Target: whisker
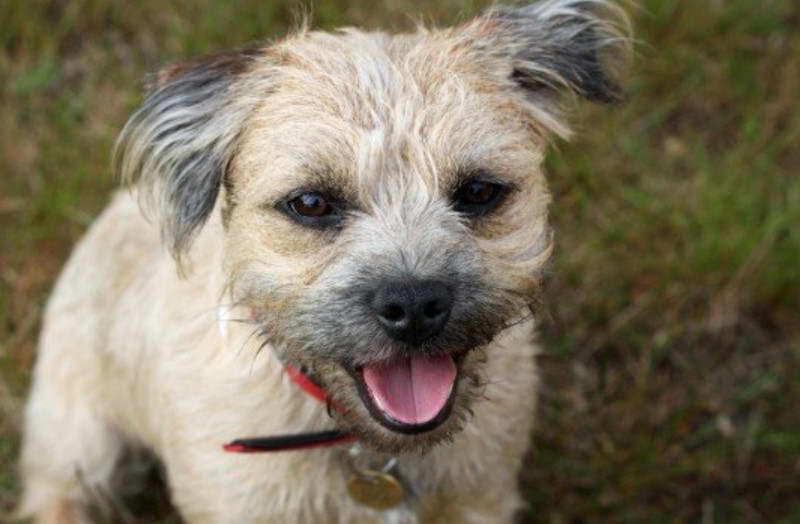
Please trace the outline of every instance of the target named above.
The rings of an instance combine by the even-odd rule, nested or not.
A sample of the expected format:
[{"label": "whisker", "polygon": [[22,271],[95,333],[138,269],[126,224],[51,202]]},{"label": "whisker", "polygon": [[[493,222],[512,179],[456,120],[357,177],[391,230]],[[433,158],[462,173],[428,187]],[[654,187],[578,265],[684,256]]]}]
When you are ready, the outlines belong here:
[{"label": "whisker", "polygon": [[227,322],[231,322],[238,323],[255,325],[260,323],[256,320],[251,318],[226,318],[222,320],[224,320]]},{"label": "whisker", "polygon": [[528,321],[534,318],[533,312],[525,315],[511,322],[506,324],[502,327],[501,332]]},{"label": "whisker", "polygon": [[251,362],[250,371],[251,375],[255,364],[258,357],[264,349],[264,348],[268,346],[272,339],[269,334],[264,327],[259,330],[259,336],[265,337],[261,343],[255,352],[255,353]]},{"label": "whisker", "polygon": [[250,341],[254,336],[262,330],[262,326],[256,326],[246,338],[243,342],[238,351],[237,352],[237,358],[240,356],[245,347]]}]

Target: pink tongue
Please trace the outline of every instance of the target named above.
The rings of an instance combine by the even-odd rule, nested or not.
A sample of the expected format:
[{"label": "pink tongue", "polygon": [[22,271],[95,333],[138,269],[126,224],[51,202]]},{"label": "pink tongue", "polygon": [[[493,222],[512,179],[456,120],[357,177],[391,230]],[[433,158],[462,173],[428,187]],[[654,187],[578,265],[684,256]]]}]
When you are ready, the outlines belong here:
[{"label": "pink tongue", "polygon": [[451,356],[432,357],[419,357],[405,359],[379,365],[368,366],[363,369],[363,376],[369,392],[379,408],[399,422],[410,424],[421,424],[432,420],[444,407],[451,393],[456,376],[456,366]]}]

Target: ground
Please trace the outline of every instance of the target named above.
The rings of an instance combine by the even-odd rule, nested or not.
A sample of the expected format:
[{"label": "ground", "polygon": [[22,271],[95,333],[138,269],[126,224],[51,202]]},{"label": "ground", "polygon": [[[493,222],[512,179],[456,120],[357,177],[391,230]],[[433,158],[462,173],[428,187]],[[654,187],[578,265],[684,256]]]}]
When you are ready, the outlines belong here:
[{"label": "ground", "polygon": [[[625,106],[583,110],[576,142],[558,143],[549,161],[558,244],[543,305],[544,383],[540,421],[522,484],[532,509],[523,519],[531,523],[648,522],[790,523],[800,521],[800,253],[800,7],[795,0],[644,0],[632,11],[639,43]],[[77,239],[103,207],[116,183],[109,169],[112,141],[140,97],[143,74],[171,61],[282,34],[298,10],[293,2],[255,0],[217,1],[6,0],[0,13],[0,315],[0,522],[20,493],[14,466],[19,443],[20,410],[30,375],[42,308],[57,272]],[[410,12],[441,21],[458,20],[487,2],[337,0],[311,3],[317,25],[326,28],[347,24],[407,27]]]}]

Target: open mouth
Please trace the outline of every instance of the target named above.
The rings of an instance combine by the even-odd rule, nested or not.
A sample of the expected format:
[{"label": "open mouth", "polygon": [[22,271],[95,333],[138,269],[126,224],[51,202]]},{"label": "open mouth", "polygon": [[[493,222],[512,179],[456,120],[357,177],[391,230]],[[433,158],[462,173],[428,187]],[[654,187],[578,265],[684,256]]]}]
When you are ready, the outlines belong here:
[{"label": "open mouth", "polygon": [[355,372],[354,376],[360,396],[373,417],[382,425],[393,431],[410,434],[429,431],[439,426],[450,416],[458,377],[458,356],[443,355],[434,357],[424,356],[399,359],[361,367]]}]

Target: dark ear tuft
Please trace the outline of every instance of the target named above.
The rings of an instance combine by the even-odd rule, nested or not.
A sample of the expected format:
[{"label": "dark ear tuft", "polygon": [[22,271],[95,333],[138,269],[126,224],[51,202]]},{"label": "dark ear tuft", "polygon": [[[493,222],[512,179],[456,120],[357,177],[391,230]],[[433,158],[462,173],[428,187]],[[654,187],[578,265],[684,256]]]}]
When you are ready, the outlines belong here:
[{"label": "dark ear tuft", "polygon": [[246,50],[205,55],[167,66],[147,77],[145,87],[148,94],[176,80],[192,71],[203,70],[216,72],[223,76],[234,76],[245,72],[252,61],[260,52],[259,48],[246,49]]},{"label": "dark ear tuft", "polygon": [[138,182],[140,194],[147,202],[158,209],[163,235],[177,260],[186,251],[194,235],[208,218],[214,207],[238,136],[248,112],[236,95],[236,82],[249,68],[258,52],[247,51],[202,57],[166,68],[154,76],[150,91],[142,106],[129,120],[118,139],[115,154],[115,165],[123,180],[129,183]]},{"label": "dark ear tuft", "polygon": [[615,79],[615,69],[628,58],[629,45],[627,18],[619,6],[609,0],[544,0],[524,7],[495,7],[487,13],[487,19],[497,25],[498,45],[504,46],[512,61],[512,80],[535,96],[554,95],[565,88],[592,101],[602,103],[615,103],[624,99],[624,92]]}]

